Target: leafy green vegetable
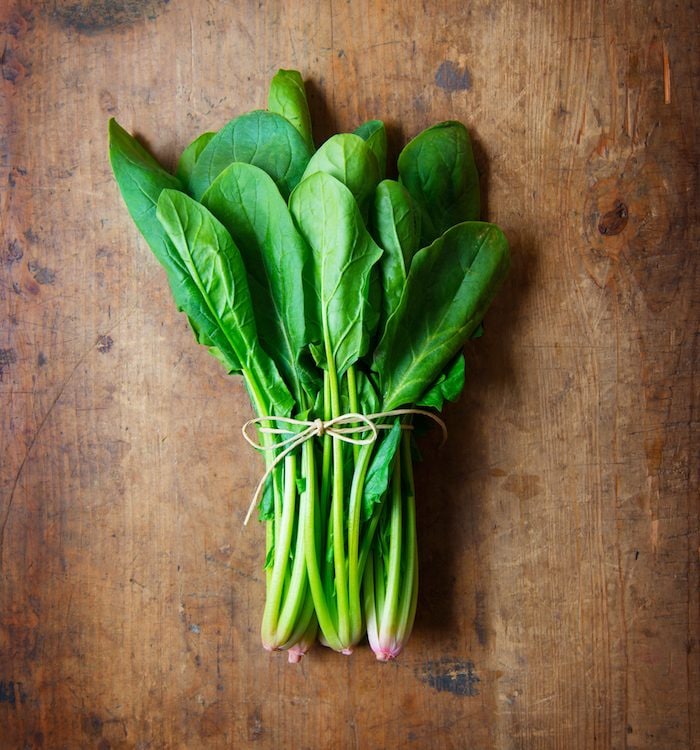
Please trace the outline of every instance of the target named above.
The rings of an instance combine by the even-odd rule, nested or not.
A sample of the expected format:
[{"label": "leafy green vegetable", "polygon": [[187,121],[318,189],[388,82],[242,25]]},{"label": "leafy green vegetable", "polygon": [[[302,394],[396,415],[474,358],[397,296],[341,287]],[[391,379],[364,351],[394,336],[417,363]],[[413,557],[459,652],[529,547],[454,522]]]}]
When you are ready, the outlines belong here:
[{"label": "leafy green vegetable", "polygon": [[379,179],[384,179],[386,173],[387,151],[387,139],[386,130],[383,122],[379,120],[371,120],[364,123],[353,132],[362,138],[366,143],[375,156],[379,170]]},{"label": "leafy green vegetable", "polygon": [[369,146],[360,136],[352,134],[337,134],[326,141],[311,158],[303,175],[304,180],[317,173],[324,173],[334,177],[349,189],[354,197],[361,214],[365,217],[367,208],[379,179],[379,168],[375,154]]},{"label": "leafy green vegetable", "polygon": [[399,155],[398,164],[400,180],[419,205],[422,217],[421,246],[429,244],[454,225],[466,221],[478,220],[480,213],[479,179],[474,160],[469,136],[465,127],[459,122],[447,121],[428,128],[409,142]]},{"label": "leafy green vegetable", "polygon": [[381,255],[381,250],[367,232],[352,194],[340,181],[323,172],[316,172],[305,178],[290,197],[290,210],[301,233],[311,248],[313,273],[317,302],[317,319],[321,321],[327,366],[333,361],[335,370],[339,375],[366,353],[369,343],[369,330],[372,325],[371,314],[366,305],[371,269]]},{"label": "leafy green vegetable", "polygon": [[442,410],[445,401],[455,401],[463,390],[465,382],[465,361],[463,353],[459,353],[435,382],[416,402],[418,406],[433,408],[437,410]]},{"label": "leafy green vegetable", "polygon": [[363,520],[368,520],[372,517],[374,508],[381,500],[388,486],[393,464],[393,459],[401,438],[401,421],[396,420],[393,427],[381,441],[367,472],[365,480],[362,502],[362,514]]},{"label": "leafy green vegetable", "polygon": [[198,342],[210,348],[211,352],[223,363],[229,373],[241,371],[236,358],[226,354],[226,347],[222,352],[216,347],[217,326],[205,307],[199,301],[196,286],[186,267],[156,215],[158,200],[163,189],[178,189],[182,187],[179,180],[164,170],[146,150],[113,119],[109,121],[110,157],[112,167],[128,210],[154,254],[165,269],[178,309],[186,313]]},{"label": "leafy green vegetable", "polygon": [[418,252],[414,257],[401,301],[395,313],[388,321],[384,335],[375,352],[373,367],[378,374],[386,410],[416,402],[425,390],[426,384],[433,382],[481,321],[508,269],[509,264],[508,245],[503,233],[495,225],[479,222],[467,222],[454,226],[429,246]]},{"label": "leafy green vegetable", "polygon": [[189,186],[192,172],[196,162],[204,149],[216,134],[212,132],[205,132],[199,136],[186,147],[179,160],[176,172],[176,175],[183,185]]},{"label": "leafy green vegetable", "polygon": [[246,270],[260,338],[264,349],[275,358],[279,368],[299,404],[303,403],[301,395],[303,386],[313,391],[314,397],[319,385],[319,378],[305,366],[301,358],[306,346],[321,337],[319,322],[311,308],[310,249],[295,227],[285,201],[271,178],[259,168],[245,163],[234,162],[219,175],[202,197],[202,202],[226,227],[240,250]]},{"label": "leafy green vegetable", "polygon": [[420,215],[410,195],[397,181],[384,180],[377,186],[372,217],[375,238],[384,251],[381,259],[382,319],[384,324],[398,306],[403,292],[412,258],[419,248],[420,230]]},{"label": "leafy green vegetable", "polygon": [[198,157],[191,174],[190,185],[193,196],[199,200],[217,176],[232,162],[242,162],[258,166],[272,177],[285,199],[300,180],[311,155],[311,150],[297,129],[285,118],[273,112],[255,111],[236,118],[223,127],[209,142]]},{"label": "leafy green vegetable", "polygon": [[261,411],[279,416],[288,416],[291,412],[294,402],[282,379],[274,362],[263,351],[259,343],[245,269],[237,248],[223,226],[200,204],[181,192],[167,189],[162,191],[158,201],[157,216],[190,275],[198,294],[192,294],[192,312],[211,324],[206,333],[208,338],[225,357],[233,369],[245,372],[255,400],[259,400]]},{"label": "leafy green vegetable", "polygon": [[303,79],[297,71],[281,70],[271,80],[267,111],[254,111],[235,118],[216,133],[205,132],[184,150],[174,177],[112,119],[109,124],[110,161],[128,211],[167,274],[177,307],[186,313],[197,338],[230,372],[242,374],[256,414],[266,471],[255,495],[266,532],[264,568],[267,592],[260,633],[265,649],[285,649],[296,663],[316,639],[348,655],[365,634],[379,661],[397,657],[414,623],[418,585],[415,498],[413,463],[425,413],[416,406],[438,410],[461,393],[465,377],[464,342],[483,333],[481,322],[508,267],[508,244],[497,226],[479,222],[479,184],[467,130],[457,122],[443,122],[416,136],[399,155],[399,181],[386,179],[387,133],[381,120],[366,121],[355,132],[333,136],[315,152]]},{"label": "leafy green vegetable", "polygon": [[165,233],[156,216],[156,207],[161,191],[166,188],[181,190],[182,186],[180,180],[163,169],[150,153],[132,136],[128,133],[112,118],[109,122],[109,150],[111,165],[130,215],[160,262],[168,269],[172,262],[172,252]]},{"label": "leafy green vegetable", "polygon": [[268,110],[280,114],[290,122],[299,132],[311,153],[314,151],[311,121],[303,80],[299,72],[294,70],[280,70],[271,81],[268,99]]}]

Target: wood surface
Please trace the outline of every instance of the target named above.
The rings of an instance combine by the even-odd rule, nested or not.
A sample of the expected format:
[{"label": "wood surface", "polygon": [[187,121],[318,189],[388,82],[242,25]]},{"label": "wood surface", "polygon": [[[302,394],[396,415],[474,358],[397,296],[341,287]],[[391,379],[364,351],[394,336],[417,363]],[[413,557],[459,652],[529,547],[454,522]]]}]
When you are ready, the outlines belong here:
[{"label": "wood surface", "polygon": [[[700,14],[695,3],[621,0],[354,2],[17,1],[0,3],[0,430],[0,748],[317,748],[680,749],[700,747],[698,348],[698,76]],[[418,480],[421,589],[416,626],[407,649],[395,664],[379,665],[365,645],[349,659],[318,647],[296,667],[262,650],[258,635],[264,594],[262,526],[241,527],[262,464],[241,439],[240,424],[252,414],[243,386],[195,344],[184,318],[175,311],[163,273],[132,225],[109,170],[106,120],[114,115],[170,167],[191,138],[265,102],[268,81],[279,66],[297,68],[308,82],[317,141],[376,116],[387,121],[393,157],[412,134],[441,119],[461,119],[474,135],[488,218],[501,224],[512,243],[513,269],[486,322],[486,336],[468,345],[469,381],[461,401],[446,410],[451,439],[442,451],[425,438]]]}]

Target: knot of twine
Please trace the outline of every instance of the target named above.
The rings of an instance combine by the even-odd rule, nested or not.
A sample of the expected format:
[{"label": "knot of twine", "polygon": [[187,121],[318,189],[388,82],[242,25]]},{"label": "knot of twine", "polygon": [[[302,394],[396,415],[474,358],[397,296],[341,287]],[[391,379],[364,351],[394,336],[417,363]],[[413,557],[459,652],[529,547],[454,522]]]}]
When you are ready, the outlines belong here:
[{"label": "knot of twine", "polygon": [[[244,521],[246,526],[258,502],[267,480],[278,464],[298,447],[311,438],[327,436],[340,441],[354,445],[368,445],[376,441],[380,430],[390,430],[394,426],[390,424],[377,424],[376,420],[406,415],[421,415],[430,418],[440,426],[443,436],[442,445],[447,440],[447,429],[444,421],[432,412],[418,409],[397,409],[366,415],[355,413],[347,413],[328,420],[317,419],[309,421],[286,417],[262,416],[248,420],[242,427],[242,436],[255,450],[266,451],[282,449],[268,467],[258,483]],[[285,435],[288,437],[266,446],[248,432],[254,425],[260,435]],[[270,422],[287,425],[287,427],[271,427],[262,425]],[[412,424],[401,424],[401,429],[414,429]]]}]

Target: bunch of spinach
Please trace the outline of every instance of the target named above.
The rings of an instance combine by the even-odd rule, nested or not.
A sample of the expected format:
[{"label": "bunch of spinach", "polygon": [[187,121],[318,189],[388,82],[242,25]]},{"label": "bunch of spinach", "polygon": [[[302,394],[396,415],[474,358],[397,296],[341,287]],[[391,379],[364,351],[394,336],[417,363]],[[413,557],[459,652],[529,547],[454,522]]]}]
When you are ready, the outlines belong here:
[{"label": "bunch of spinach", "polygon": [[[407,144],[398,158],[398,180],[386,179],[387,139],[382,121],[365,122],[353,133],[336,134],[316,150],[303,82],[299,72],[281,70],[272,78],[267,109],[238,116],[216,133],[204,133],[185,149],[172,175],[114,120],[109,123],[110,160],[129,213],[165,270],[178,308],[186,314],[196,337],[232,373],[242,374],[256,415],[267,418],[259,438],[270,473],[259,509],[266,526],[266,596],[261,635],[267,649],[288,649],[290,660],[296,662],[315,640],[347,654],[366,635],[379,660],[398,655],[413,625],[418,581],[411,425],[415,406],[441,410],[445,401],[456,399],[464,385],[463,343],[480,332],[480,323],[507,270],[510,257],[506,238],[495,225],[480,222],[479,184],[468,133],[459,122],[443,122],[424,131]],[[306,440],[276,463],[283,418],[327,423],[349,414],[372,415],[377,428],[361,445],[350,445],[328,433]]]}]

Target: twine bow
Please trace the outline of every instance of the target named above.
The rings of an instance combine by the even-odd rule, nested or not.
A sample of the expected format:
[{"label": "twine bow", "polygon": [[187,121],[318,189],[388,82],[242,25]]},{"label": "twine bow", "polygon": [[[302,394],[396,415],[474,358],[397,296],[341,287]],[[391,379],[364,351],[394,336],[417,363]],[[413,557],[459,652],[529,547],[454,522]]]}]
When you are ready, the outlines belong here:
[{"label": "twine bow", "polygon": [[[368,445],[376,441],[380,430],[390,430],[394,426],[390,424],[377,424],[376,420],[406,415],[421,415],[430,418],[440,426],[443,436],[442,445],[447,440],[447,429],[444,421],[432,412],[409,408],[364,415],[357,413],[347,413],[328,420],[319,419],[308,421],[285,417],[263,416],[248,420],[242,427],[243,438],[256,450],[265,451],[283,449],[273,460],[259,481],[244,520],[244,526],[247,524],[258,502],[266,482],[270,475],[281,461],[294,450],[308,440],[316,436],[321,437],[327,435],[334,439],[354,445]],[[259,434],[272,435],[287,435],[288,437],[269,445],[264,445],[248,432],[255,425]],[[278,427],[262,426],[266,422],[282,423],[289,427]],[[414,429],[412,424],[401,424],[401,429]],[[370,433],[360,438],[363,433]]]}]

